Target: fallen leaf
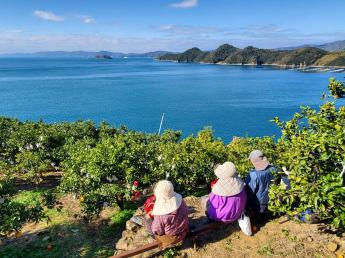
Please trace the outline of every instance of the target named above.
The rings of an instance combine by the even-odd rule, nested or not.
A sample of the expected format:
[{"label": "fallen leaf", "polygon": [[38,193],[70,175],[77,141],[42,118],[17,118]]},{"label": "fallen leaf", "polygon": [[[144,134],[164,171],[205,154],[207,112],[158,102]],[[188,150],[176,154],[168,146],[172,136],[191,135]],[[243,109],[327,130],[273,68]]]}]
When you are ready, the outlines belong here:
[{"label": "fallen leaf", "polygon": [[52,244],[49,244],[48,243],[47,248],[49,251],[53,249],[53,245]]}]

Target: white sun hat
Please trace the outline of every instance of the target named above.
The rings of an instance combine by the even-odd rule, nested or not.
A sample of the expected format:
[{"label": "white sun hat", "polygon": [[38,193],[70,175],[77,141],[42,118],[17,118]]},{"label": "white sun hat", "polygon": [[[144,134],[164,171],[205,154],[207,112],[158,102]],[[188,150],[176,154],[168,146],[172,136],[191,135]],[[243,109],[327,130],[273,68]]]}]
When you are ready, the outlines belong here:
[{"label": "white sun hat", "polygon": [[266,169],[269,164],[269,162],[265,156],[262,151],[258,150],[253,150],[250,154],[248,159],[251,161],[256,170],[262,170]]},{"label": "white sun hat", "polygon": [[167,180],[160,180],[156,185],[154,190],[154,194],[156,198],[153,210],[152,209],[152,214],[155,215],[165,215],[175,211],[181,206],[182,202],[183,199],[181,195],[175,192],[173,186],[171,182]]},{"label": "white sun hat", "polygon": [[238,194],[243,190],[245,185],[243,181],[238,177],[235,166],[232,162],[225,162],[224,164],[217,166],[214,172],[218,179],[217,183],[213,186],[212,190],[212,194],[213,193],[220,196],[233,196]]}]

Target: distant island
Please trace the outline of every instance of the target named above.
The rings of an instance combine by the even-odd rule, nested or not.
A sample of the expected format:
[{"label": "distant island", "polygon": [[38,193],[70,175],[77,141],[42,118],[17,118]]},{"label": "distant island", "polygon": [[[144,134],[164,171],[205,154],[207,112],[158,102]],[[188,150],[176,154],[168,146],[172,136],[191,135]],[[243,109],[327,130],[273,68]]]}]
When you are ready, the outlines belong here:
[{"label": "distant island", "polygon": [[344,49],[332,52],[316,47],[303,47],[295,49],[262,49],[251,46],[241,49],[228,44],[224,44],[212,51],[203,51],[196,47],[189,49],[183,53],[175,54],[168,53],[157,57],[157,60],[166,61],[184,62],[191,63],[227,64],[252,65],[269,65],[282,66],[287,68],[291,68],[313,66],[341,67],[345,67],[345,43],[344,45]]},{"label": "distant island", "polygon": [[98,59],[111,59],[113,58],[109,55],[96,55],[95,57]]}]

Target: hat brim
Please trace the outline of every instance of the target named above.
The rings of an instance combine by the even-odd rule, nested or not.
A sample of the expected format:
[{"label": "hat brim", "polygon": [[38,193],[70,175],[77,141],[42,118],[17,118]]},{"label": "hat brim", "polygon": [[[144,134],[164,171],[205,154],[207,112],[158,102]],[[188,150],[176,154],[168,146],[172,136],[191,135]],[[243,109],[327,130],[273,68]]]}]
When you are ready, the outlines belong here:
[{"label": "hat brim", "polygon": [[183,199],[181,195],[177,193],[174,193],[173,197],[172,197],[169,199],[157,198],[156,196],[156,200],[152,212],[153,215],[165,215],[175,211],[181,206]]},{"label": "hat brim", "polygon": [[232,177],[221,179],[219,179],[212,189],[212,193],[213,193],[220,196],[233,196],[239,194],[244,188],[244,182],[237,176],[233,177]]}]

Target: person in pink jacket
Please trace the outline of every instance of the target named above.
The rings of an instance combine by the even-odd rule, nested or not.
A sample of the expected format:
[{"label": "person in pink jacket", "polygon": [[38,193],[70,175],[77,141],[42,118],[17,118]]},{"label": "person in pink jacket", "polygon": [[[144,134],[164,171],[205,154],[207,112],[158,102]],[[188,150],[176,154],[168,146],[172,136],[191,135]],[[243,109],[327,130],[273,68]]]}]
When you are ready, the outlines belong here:
[{"label": "person in pink jacket", "polygon": [[161,242],[161,247],[165,248],[166,247],[171,246],[180,242],[184,239],[187,234],[189,230],[188,212],[188,208],[183,199],[181,195],[175,192],[173,186],[171,182],[167,180],[162,180],[157,183],[154,190],[154,194],[156,198],[154,206],[152,211],[153,219],[150,219],[150,214],[147,214],[146,220],[151,222],[148,228],[149,228],[159,242]]}]

